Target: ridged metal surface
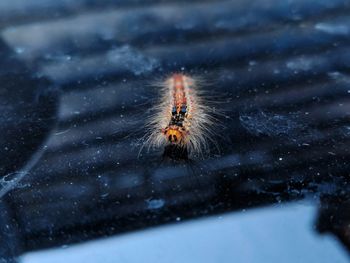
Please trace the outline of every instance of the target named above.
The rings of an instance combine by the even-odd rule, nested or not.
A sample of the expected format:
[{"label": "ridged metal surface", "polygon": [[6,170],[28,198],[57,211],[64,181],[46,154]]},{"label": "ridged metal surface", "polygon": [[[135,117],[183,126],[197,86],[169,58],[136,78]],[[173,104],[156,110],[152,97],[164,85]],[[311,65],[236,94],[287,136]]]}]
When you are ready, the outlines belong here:
[{"label": "ridged metal surface", "polygon": [[[29,1],[1,1],[0,8],[2,37],[13,50],[16,57],[39,75],[49,78],[61,91],[58,128],[52,133],[44,155],[33,170],[23,180],[20,187],[9,193],[8,198],[16,219],[21,243],[21,252],[76,242],[173,221],[177,218],[189,218],[232,210],[302,198],[318,198],[326,194],[347,199],[349,191],[349,163],[350,67],[350,5],[348,1],[306,1],[302,0],[286,1],[259,0],[250,1],[132,1]],[[210,84],[203,87],[219,99],[221,108],[227,117],[222,120],[225,129],[220,134],[221,153],[185,166],[178,164],[161,163],[161,151],[138,155],[144,120],[158,93],[149,84],[171,72],[182,71],[203,76]]]}]

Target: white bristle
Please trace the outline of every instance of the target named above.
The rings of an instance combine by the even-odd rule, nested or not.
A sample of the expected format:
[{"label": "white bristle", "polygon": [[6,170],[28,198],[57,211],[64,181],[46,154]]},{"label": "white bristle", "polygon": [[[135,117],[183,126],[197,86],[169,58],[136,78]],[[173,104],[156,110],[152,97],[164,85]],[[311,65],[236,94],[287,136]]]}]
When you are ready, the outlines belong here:
[{"label": "white bristle", "polygon": [[[187,131],[182,142],[182,146],[186,147],[191,156],[203,156],[203,153],[208,153],[210,142],[215,143],[214,139],[215,135],[213,127],[217,121],[215,117],[212,116],[212,110],[210,106],[205,105],[205,101],[198,86],[198,81],[194,78],[180,74],[183,81],[183,88],[187,101],[187,108],[186,117],[183,122],[183,128]],[[154,148],[164,147],[170,143],[162,131],[162,130],[168,126],[172,117],[172,109],[174,105],[174,77],[172,76],[167,79],[159,85],[161,90],[159,91],[160,97],[159,102],[151,109],[154,114],[149,117],[146,126],[146,134],[143,146],[147,147],[147,149]]]}]

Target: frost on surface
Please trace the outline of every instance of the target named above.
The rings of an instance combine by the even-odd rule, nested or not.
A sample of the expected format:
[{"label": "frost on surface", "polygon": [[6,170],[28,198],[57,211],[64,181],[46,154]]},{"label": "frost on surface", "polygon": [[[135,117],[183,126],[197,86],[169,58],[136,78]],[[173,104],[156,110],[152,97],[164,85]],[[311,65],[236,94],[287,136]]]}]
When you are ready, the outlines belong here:
[{"label": "frost on surface", "polygon": [[88,78],[92,76],[99,76],[111,74],[118,74],[131,73],[137,76],[150,73],[157,68],[160,64],[158,60],[154,58],[142,53],[142,51],[126,45],[120,47],[114,48],[101,55],[90,56],[86,58],[77,56],[73,57],[68,61],[64,61],[59,63],[52,63],[48,64],[40,70],[42,76],[46,76],[55,81],[61,83],[65,82],[66,83],[75,79],[81,79]]},{"label": "frost on surface", "polygon": [[26,186],[22,184],[20,184],[20,182],[24,176],[25,176],[29,173],[22,171],[18,171],[20,172],[15,172],[8,174],[1,178],[0,179],[0,198],[9,191],[15,188],[19,188],[24,187]]},{"label": "frost on surface", "polygon": [[308,127],[299,120],[297,120],[298,116],[297,112],[289,115],[285,115],[262,111],[258,110],[253,112],[241,113],[239,118],[242,126],[250,133],[256,136],[262,135],[266,135],[272,137],[287,137],[293,140],[297,138],[302,135],[309,134]]},{"label": "frost on surface", "polygon": [[312,59],[301,57],[299,58],[298,58],[287,61],[286,65],[288,69],[294,70],[297,71],[308,71],[312,69],[315,63],[319,62]]},{"label": "frost on surface", "polygon": [[321,31],[325,33],[337,35],[348,35],[350,32],[350,27],[344,24],[332,23],[318,23],[315,25],[315,29]]},{"label": "frost on surface", "polygon": [[[330,72],[328,73],[328,77],[339,83],[342,83],[348,85],[350,84],[350,76],[347,74],[346,74],[336,71],[332,72]],[[350,91],[350,88],[349,89]]]},{"label": "frost on surface", "polygon": [[108,60],[113,64],[119,65],[122,63],[126,70],[133,72],[135,75],[139,75],[153,71],[159,64],[159,63],[156,59],[147,57],[140,52],[129,47],[126,45],[119,48],[109,51],[107,55]]},{"label": "frost on surface", "polygon": [[147,201],[146,199],[147,208],[153,210],[153,209],[157,209],[162,208],[165,204],[165,203],[164,199],[148,199]]}]

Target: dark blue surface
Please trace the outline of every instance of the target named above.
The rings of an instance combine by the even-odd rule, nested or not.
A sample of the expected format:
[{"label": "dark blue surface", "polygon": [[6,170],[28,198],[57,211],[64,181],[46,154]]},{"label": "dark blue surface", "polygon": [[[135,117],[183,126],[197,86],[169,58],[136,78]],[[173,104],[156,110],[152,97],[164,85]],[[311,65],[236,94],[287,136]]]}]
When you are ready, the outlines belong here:
[{"label": "dark blue surface", "polygon": [[[349,38],[350,2],[343,0],[305,0],[206,1],[160,0],[134,1],[2,0],[0,6],[1,43],[0,94],[0,124],[1,184],[0,195],[11,190],[3,199],[5,209],[11,216],[4,219],[14,229],[17,245],[14,254],[71,244],[177,221],[236,211],[238,217],[242,210],[279,203],[282,207],[289,201],[305,199],[319,207],[315,217],[315,231],[332,233],[349,248],[349,172],[350,59]],[[181,72],[203,78],[201,89],[214,104],[207,103],[221,113],[219,128],[215,132],[219,147],[212,145],[211,153],[187,163],[181,163],[162,160],[163,149],[140,152],[145,122],[159,96],[159,89],[153,84],[173,72]],[[289,241],[292,234],[286,229],[285,239]],[[267,231],[274,227],[266,222]]]}]

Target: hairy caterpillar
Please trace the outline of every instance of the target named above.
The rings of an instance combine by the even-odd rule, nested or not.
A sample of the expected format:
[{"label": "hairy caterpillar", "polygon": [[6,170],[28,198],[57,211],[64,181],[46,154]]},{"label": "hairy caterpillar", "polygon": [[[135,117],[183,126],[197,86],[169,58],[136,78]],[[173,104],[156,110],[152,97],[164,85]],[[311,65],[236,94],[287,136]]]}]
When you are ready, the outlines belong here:
[{"label": "hairy caterpillar", "polygon": [[195,156],[201,156],[209,151],[209,142],[215,142],[213,138],[214,137],[213,126],[215,125],[216,119],[210,114],[212,110],[205,102],[203,94],[198,87],[198,80],[181,73],[175,73],[164,81],[160,83],[160,96],[159,103],[152,108],[155,113],[150,117],[146,126],[148,132],[146,136],[145,145],[148,145],[148,148],[165,147],[164,155],[172,158],[181,159],[187,159],[188,155]]}]

